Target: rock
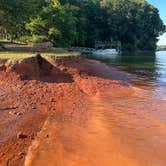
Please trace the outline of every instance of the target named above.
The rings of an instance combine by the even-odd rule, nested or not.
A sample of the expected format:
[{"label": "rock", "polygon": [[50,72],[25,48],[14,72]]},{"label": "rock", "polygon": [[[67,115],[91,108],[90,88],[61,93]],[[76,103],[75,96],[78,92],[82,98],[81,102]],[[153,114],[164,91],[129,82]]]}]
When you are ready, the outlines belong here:
[{"label": "rock", "polygon": [[26,154],[27,153],[21,152],[20,151],[19,156],[25,156]]},{"label": "rock", "polygon": [[0,153],[0,157],[6,156],[5,155],[5,153]]},{"label": "rock", "polygon": [[12,111],[9,112],[10,115],[14,115],[15,113]]},{"label": "rock", "polygon": [[20,112],[16,112],[17,117],[18,116],[21,116],[23,114]]},{"label": "rock", "polygon": [[56,102],[55,98],[51,98],[50,101],[51,102]]},{"label": "rock", "polygon": [[53,106],[51,106],[49,110],[51,111],[55,111],[57,109]]},{"label": "rock", "polygon": [[32,109],[38,109],[34,106],[32,106]]},{"label": "rock", "polygon": [[14,115],[21,116],[23,114],[20,112],[16,112],[10,111],[9,114]]},{"label": "rock", "polygon": [[46,138],[49,138],[49,135],[47,133]]},{"label": "rock", "polygon": [[22,133],[23,132],[19,132],[17,135],[17,138],[22,139],[24,139],[28,137],[27,135]]}]

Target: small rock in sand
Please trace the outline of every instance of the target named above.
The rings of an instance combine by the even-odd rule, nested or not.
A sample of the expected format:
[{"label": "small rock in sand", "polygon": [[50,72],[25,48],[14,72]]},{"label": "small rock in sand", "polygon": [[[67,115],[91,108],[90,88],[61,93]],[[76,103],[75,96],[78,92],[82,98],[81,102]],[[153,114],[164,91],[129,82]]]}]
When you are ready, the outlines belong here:
[{"label": "small rock in sand", "polygon": [[23,114],[21,112],[17,112],[16,114],[17,116],[21,116]]},{"label": "small rock in sand", "polygon": [[5,156],[5,153],[1,153],[0,156],[1,157]]},{"label": "small rock in sand", "polygon": [[51,111],[55,111],[57,109],[53,106],[51,106],[49,110]]},{"label": "small rock in sand", "polygon": [[32,106],[32,109],[38,109],[34,106]]},{"label": "small rock in sand", "polygon": [[21,132],[20,131],[17,135],[17,138],[22,139],[24,139],[28,137],[27,135]]},{"label": "small rock in sand", "polygon": [[47,133],[46,138],[49,138],[49,135]]},{"label": "small rock in sand", "polygon": [[50,101],[51,102],[56,102],[55,98],[51,98]]},{"label": "small rock in sand", "polygon": [[21,152],[20,151],[19,156],[25,156],[26,154],[27,153]]},{"label": "small rock in sand", "polygon": [[10,111],[9,114],[14,115],[21,116],[23,114],[20,112],[16,112]]}]

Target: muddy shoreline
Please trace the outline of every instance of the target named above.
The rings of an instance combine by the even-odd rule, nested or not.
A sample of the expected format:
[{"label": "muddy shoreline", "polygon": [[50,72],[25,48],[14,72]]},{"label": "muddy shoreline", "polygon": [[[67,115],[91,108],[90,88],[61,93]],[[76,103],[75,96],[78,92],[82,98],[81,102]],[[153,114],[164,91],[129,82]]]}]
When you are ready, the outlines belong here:
[{"label": "muddy shoreline", "polygon": [[[75,120],[79,121],[79,116],[81,117],[83,113],[88,110],[88,103],[90,102],[90,98],[96,95],[102,95],[109,92],[109,95],[116,96],[120,96],[133,93],[133,89],[127,85],[127,77],[124,73],[111,68],[100,62],[92,60],[88,60],[80,57],[74,58],[66,58],[62,57],[60,58],[48,57],[42,58],[40,64],[36,57],[31,58],[19,61],[1,62],[0,69],[0,129],[1,127],[0,136],[0,165],[9,165],[13,166],[15,165],[20,166],[24,165],[25,159],[29,148],[40,132],[47,119],[53,115],[53,117],[58,118],[58,113],[62,112],[64,117],[59,117],[65,121],[65,115]],[[45,138],[49,137],[49,134],[45,134]],[[77,116],[77,118],[73,118],[72,116]]]}]

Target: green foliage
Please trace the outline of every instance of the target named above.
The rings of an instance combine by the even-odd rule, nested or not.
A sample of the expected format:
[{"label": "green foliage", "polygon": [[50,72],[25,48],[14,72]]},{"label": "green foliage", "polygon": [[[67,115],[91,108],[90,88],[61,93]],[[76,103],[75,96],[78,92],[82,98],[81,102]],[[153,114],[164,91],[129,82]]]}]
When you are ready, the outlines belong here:
[{"label": "green foliage", "polygon": [[53,0],[49,1],[48,0],[47,4],[38,14],[31,18],[30,22],[28,23],[27,24],[27,28],[31,33],[33,35],[41,36],[46,37],[42,40],[51,41],[54,45],[59,46],[69,46],[72,44],[74,37],[75,33],[76,35],[75,28],[75,19],[72,13],[72,8],[71,6],[67,4],[63,5],[60,4],[59,1]]},{"label": "green foliage", "polygon": [[35,43],[41,43],[46,41],[46,36],[42,35],[33,35],[32,38],[32,42]]},{"label": "green foliage", "polygon": [[108,23],[111,25],[108,30],[110,35],[113,39],[121,41],[123,49],[128,50],[132,49],[149,50],[154,50],[156,47],[157,37],[162,33],[165,31],[165,26],[164,26],[162,21],[159,16],[158,10],[154,7],[143,0],[103,0],[102,3],[102,7],[106,9],[108,13],[109,14],[107,15],[112,17],[108,17]]},{"label": "green foliage", "polygon": [[144,0],[0,0],[0,34],[3,38],[7,38],[11,40],[18,39],[25,39],[35,43],[47,41],[51,41],[56,46],[68,47],[69,46],[80,46],[93,47],[96,41],[120,41],[122,45],[122,50],[155,50],[156,48],[157,37],[165,31],[165,26],[160,18],[158,10]]},{"label": "green foliage", "polygon": [[0,24],[1,34],[5,35],[12,40],[19,37],[20,36],[25,32],[25,22],[27,21],[28,17],[29,10],[30,8],[30,4],[28,0],[27,1],[21,0],[1,0],[0,3]]}]

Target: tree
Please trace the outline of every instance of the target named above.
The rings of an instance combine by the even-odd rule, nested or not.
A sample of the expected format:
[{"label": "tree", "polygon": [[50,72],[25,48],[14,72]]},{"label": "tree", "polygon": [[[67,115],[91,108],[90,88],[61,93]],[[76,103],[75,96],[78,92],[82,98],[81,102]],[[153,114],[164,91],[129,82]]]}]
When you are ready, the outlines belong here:
[{"label": "tree", "polygon": [[59,46],[68,46],[72,44],[74,39],[75,33],[75,18],[73,15],[73,11],[72,6],[71,6],[68,4],[63,4],[65,5],[60,4],[60,2],[56,0],[49,0],[51,1],[47,1],[47,5],[36,15],[31,19],[30,23],[27,24],[27,28],[31,33],[35,40],[35,42],[49,41],[51,41],[54,45]]},{"label": "tree", "polygon": [[23,36],[27,36],[32,39],[33,42],[51,41],[55,46],[67,47],[65,46],[77,46],[94,47],[96,41],[116,41],[121,42],[123,50],[155,50],[156,47],[157,37],[163,33],[166,29],[161,19],[157,9],[144,0],[11,0],[0,0],[0,28],[1,36],[12,39],[10,40],[17,39]]},{"label": "tree", "polygon": [[108,27],[109,31],[108,36],[112,36],[113,39],[121,41],[123,49],[126,50],[138,50],[136,49],[145,50],[155,50],[156,48],[157,37],[165,31],[165,27],[160,17],[157,9],[143,0],[103,0],[101,4],[104,9],[106,9],[110,17],[108,17],[108,25],[111,25]]},{"label": "tree", "polygon": [[25,25],[26,23],[29,19],[31,15],[37,13],[34,11],[40,11],[38,10],[45,1],[45,0],[5,0],[0,0],[0,25],[1,35],[4,36],[12,41],[17,38],[18,38],[26,33]]}]

